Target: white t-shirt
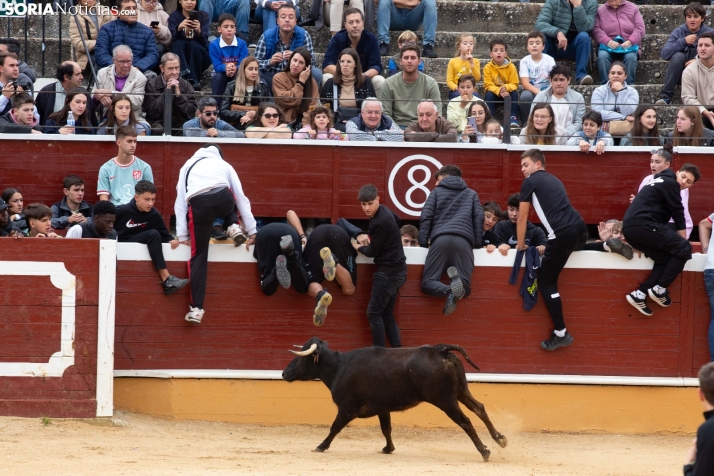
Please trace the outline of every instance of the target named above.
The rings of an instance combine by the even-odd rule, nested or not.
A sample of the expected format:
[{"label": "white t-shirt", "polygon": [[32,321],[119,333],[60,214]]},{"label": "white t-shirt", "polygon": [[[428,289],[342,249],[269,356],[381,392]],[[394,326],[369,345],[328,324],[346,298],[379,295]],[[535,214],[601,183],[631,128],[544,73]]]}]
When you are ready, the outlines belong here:
[{"label": "white t-shirt", "polygon": [[571,114],[570,107],[565,98],[557,98],[552,96],[549,103],[554,111],[554,118],[557,137],[556,144],[564,146],[569,138],[565,135],[565,131],[568,126],[572,124],[573,119]]},{"label": "white t-shirt", "polygon": [[519,69],[519,78],[528,77],[530,84],[540,90],[544,90],[550,85],[549,74],[551,70],[555,65],[555,61],[550,55],[542,54],[541,60],[537,62],[532,59],[530,55],[527,56],[521,59]]},{"label": "white t-shirt", "polygon": [[[706,257],[705,264],[705,269],[714,269],[714,243],[710,241],[709,246]],[[707,217],[708,221],[712,223],[714,219],[714,213],[713,213]]]}]

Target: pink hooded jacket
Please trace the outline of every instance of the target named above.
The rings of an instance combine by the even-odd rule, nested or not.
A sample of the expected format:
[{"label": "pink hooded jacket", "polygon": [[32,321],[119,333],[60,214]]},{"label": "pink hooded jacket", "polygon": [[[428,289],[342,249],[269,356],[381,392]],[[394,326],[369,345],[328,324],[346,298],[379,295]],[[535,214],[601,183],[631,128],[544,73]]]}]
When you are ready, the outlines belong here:
[{"label": "pink hooded jacket", "polygon": [[629,40],[634,45],[640,45],[640,50],[643,48],[641,44],[645,34],[645,27],[643,19],[639,11],[638,6],[626,0],[622,0],[622,4],[616,9],[604,4],[598,7],[595,23],[591,34],[598,44],[604,44],[620,35],[625,41]]}]

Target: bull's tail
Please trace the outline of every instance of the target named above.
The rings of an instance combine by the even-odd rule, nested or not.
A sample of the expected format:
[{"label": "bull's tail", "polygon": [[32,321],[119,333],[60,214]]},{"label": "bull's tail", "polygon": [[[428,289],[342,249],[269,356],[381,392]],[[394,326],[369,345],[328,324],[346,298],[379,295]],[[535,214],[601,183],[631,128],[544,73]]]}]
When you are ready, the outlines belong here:
[{"label": "bull's tail", "polygon": [[459,352],[469,364],[475,368],[475,369],[480,371],[479,367],[470,359],[466,352],[461,346],[449,344],[437,344],[435,347],[437,348],[439,353],[445,356],[448,352],[454,351]]}]

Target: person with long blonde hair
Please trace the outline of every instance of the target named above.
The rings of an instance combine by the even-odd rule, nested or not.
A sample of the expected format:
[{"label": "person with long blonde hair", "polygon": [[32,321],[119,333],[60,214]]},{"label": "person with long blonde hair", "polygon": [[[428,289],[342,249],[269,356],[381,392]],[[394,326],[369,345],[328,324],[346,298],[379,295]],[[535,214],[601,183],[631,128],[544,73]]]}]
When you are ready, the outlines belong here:
[{"label": "person with long blonde hair", "polygon": [[670,139],[675,147],[680,146],[714,146],[714,131],[707,129],[703,126],[702,117],[698,107],[696,106],[683,106],[677,112],[675,126],[672,132],[668,133],[665,137]]},{"label": "person with long blonde hair", "polygon": [[251,55],[242,60],[238,68],[235,79],[229,82],[226,87],[220,109],[220,118],[240,130],[245,129],[247,123],[253,120],[261,102],[272,101],[269,85],[260,77],[258,60]]}]

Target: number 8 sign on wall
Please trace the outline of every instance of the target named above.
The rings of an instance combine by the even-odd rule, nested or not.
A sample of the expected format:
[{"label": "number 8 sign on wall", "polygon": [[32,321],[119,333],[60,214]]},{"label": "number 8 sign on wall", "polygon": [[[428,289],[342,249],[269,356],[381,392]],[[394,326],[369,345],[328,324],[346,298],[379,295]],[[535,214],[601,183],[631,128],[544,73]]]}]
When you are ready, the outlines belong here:
[{"label": "number 8 sign on wall", "polygon": [[436,159],[430,156],[416,153],[401,160],[392,168],[388,181],[389,197],[396,208],[405,214],[415,217],[419,217],[422,209],[430,193],[428,185],[433,180],[433,174],[441,168],[442,164]]}]

